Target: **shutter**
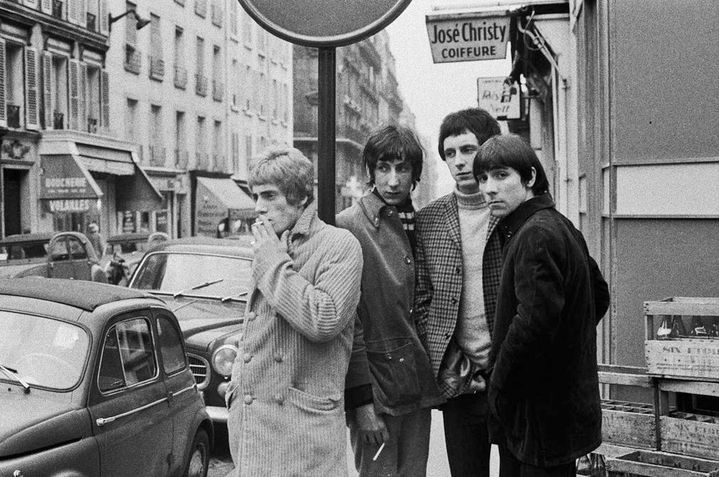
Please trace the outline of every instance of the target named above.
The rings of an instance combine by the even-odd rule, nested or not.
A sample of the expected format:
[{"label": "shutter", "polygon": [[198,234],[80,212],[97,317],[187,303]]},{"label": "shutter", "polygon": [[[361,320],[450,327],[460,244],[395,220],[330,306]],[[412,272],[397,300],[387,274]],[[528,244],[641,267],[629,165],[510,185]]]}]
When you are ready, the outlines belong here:
[{"label": "shutter", "polygon": [[79,0],[67,0],[67,18],[69,22],[75,24],[79,24]]},{"label": "shutter", "polygon": [[78,10],[78,23],[82,28],[87,28],[87,9],[86,0],[73,0],[76,2]]},{"label": "shutter", "polygon": [[54,129],[54,116],[52,90],[52,54],[48,52],[44,52],[42,56],[43,74],[43,97],[44,119],[44,125],[45,129]]},{"label": "shutter", "polygon": [[6,64],[5,60],[6,54],[5,46],[6,42],[3,38],[0,38],[0,126],[5,127],[7,126],[6,92],[5,70]]},{"label": "shutter", "polygon": [[52,0],[41,0],[41,8],[42,12],[47,14],[50,15],[52,14]]},{"label": "shutter", "polygon": [[78,60],[70,60],[69,79],[70,103],[70,111],[69,129],[78,130],[79,108],[79,70],[80,66]]},{"label": "shutter", "polygon": [[101,124],[105,131],[109,130],[110,124],[110,113],[109,80],[109,75],[107,71],[103,70],[101,73]]},{"label": "shutter", "polygon": [[87,65],[84,63],[80,63],[79,66],[78,91],[78,112],[79,110],[78,118],[79,130],[89,132],[88,123],[88,110],[91,106],[90,102],[88,99],[87,76]]},{"label": "shutter", "polygon": [[26,118],[26,128],[29,130],[39,130],[39,89],[38,66],[38,54],[36,48],[25,47],[25,73],[26,103],[25,108]]},{"label": "shutter", "polygon": [[23,2],[25,6],[35,9],[37,9],[38,5],[38,0],[24,0],[24,2]]},{"label": "shutter", "polygon": [[108,15],[107,0],[100,0],[98,9],[100,33],[104,35],[109,35],[109,20]]}]

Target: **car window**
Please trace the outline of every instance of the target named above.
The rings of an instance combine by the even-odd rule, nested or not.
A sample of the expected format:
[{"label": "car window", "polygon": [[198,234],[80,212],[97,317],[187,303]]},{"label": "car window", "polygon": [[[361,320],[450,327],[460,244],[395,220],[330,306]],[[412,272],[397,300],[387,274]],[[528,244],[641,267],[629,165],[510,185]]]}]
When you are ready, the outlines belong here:
[{"label": "car window", "polygon": [[65,240],[65,237],[60,237],[51,244],[49,253],[51,257],[52,261],[60,261],[69,260],[69,256]]},{"label": "car window", "polygon": [[[87,357],[89,346],[89,338],[86,331],[79,326],[58,320],[29,314],[6,311],[0,311],[0,364],[12,370],[29,384],[60,390],[69,389],[75,386],[82,375]],[[0,380],[6,379],[5,375],[0,375]]]},{"label": "car window", "polygon": [[154,378],[157,372],[155,356],[149,322],[143,318],[135,318],[117,323],[107,333],[104,344],[98,384],[101,391],[105,392],[136,384]]},{"label": "car window", "polygon": [[140,269],[136,271],[131,287],[135,288],[173,293],[186,291],[205,283],[214,282],[210,285],[201,287],[193,291],[188,291],[187,295],[195,294],[205,296],[214,296],[219,297],[236,296],[247,291],[250,287],[251,269],[251,261],[238,257],[203,254],[181,253],[155,253],[147,257],[142,263]]},{"label": "car window", "polygon": [[182,347],[182,338],[180,333],[167,316],[160,316],[157,322],[160,353],[162,355],[163,367],[166,374],[172,374],[183,369],[186,363],[186,356]]},{"label": "car window", "polygon": [[82,259],[87,259],[87,253],[85,248],[83,244],[75,237],[71,236],[67,238],[72,257],[73,260]]}]

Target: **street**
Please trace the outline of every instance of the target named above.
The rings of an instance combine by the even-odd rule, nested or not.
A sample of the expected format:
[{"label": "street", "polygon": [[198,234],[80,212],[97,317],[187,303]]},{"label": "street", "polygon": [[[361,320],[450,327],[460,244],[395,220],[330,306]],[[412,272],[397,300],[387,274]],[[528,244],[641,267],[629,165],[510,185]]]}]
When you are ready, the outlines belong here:
[{"label": "street", "polygon": [[[436,410],[432,410],[432,429],[430,439],[430,450],[427,469],[427,477],[449,477],[450,475],[445,449],[444,440],[444,433],[441,413]],[[208,477],[224,477],[233,467],[230,455],[226,446],[217,446],[214,451],[210,465]],[[353,455],[351,449],[348,444],[347,454],[348,464],[348,476],[355,477],[358,475],[353,464]],[[492,448],[492,475],[497,476],[499,471],[498,462],[498,455],[495,447]]]}]

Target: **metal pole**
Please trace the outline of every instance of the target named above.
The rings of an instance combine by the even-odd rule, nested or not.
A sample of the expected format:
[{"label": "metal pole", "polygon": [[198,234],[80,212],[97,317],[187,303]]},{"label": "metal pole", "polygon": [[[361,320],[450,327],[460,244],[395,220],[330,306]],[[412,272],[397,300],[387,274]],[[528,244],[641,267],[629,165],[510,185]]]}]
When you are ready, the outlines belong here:
[{"label": "metal pole", "polygon": [[318,162],[317,166],[318,174],[318,216],[328,224],[335,225],[335,197],[336,189],[335,152],[336,88],[336,52],[335,47],[320,47],[318,54]]}]

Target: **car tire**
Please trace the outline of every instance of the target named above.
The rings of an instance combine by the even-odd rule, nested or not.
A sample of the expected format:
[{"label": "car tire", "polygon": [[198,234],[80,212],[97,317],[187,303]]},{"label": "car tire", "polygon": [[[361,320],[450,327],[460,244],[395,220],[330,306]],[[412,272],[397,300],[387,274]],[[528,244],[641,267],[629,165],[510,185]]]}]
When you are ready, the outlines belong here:
[{"label": "car tire", "polygon": [[194,437],[185,469],[183,475],[185,477],[207,477],[210,457],[210,447],[209,438],[207,432],[199,428]]}]

